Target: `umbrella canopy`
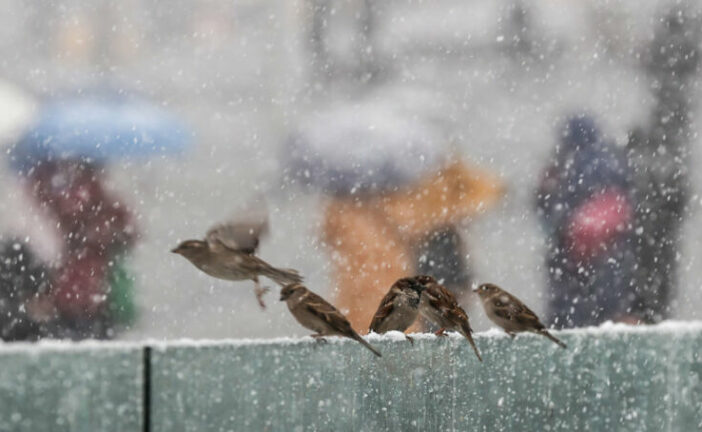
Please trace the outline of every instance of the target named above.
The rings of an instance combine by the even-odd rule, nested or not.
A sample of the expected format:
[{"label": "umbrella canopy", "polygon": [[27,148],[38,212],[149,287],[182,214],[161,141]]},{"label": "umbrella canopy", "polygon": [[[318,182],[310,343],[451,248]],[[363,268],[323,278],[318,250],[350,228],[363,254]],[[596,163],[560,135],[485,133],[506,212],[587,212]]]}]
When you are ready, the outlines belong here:
[{"label": "umbrella canopy", "polygon": [[146,101],[123,98],[102,98],[85,96],[65,99],[48,103],[41,108],[35,121],[10,151],[11,166],[20,171],[24,171],[44,160],[69,159],[83,159],[94,162],[105,162],[112,159],[172,154],[182,151],[188,143],[190,135],[185,126],[170,114]]},{"label": "umbrella canopy", "polygon": [[36,105],[34,99],[17,87],[4,81],[0,81],[0,143],[5,143],[15,140],[20,133],[30,122],[36,110]]},{"label": "umbrella canopy", "polygon": [[371,193],[390,190],[416,180],[429,170],[434,169],[445,159],[448,140],[445,132],[431,123],[413,118],[392,107],[369,103],[357,105],[343,105],[313,114],[303,121],[290,137],[285,157],[291,176],[306,185],[334,194]]}]

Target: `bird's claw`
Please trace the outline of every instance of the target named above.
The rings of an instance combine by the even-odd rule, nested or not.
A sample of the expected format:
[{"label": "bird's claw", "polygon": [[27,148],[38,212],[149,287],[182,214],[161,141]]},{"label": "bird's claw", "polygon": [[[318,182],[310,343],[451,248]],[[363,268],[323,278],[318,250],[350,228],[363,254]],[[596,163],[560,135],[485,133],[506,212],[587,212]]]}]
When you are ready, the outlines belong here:
[{"label": "bird's claw", "polygon": [[437,337],[444,337],[448,336],[445,331],[445,328],[441,328],[434,333]]},{"label": "bird's claw", "polygon": [[408,340],[413,347],[414,344],[414,338],[411,337],[407,335],[405,335],[405,336],[407,340],[407,342]]},{"label": "bird's claw", "polygon": [[271,290],[267,287],[255,286],[254,291],[256,298],[261,308],[265,310],[266,306],[263,300],[263,296]]},{"label": "bird's claw", "polygon": [[328,343],[328,341],[321,335],[310,335],[316,340],[314,341],[318,344],[322,344],[323,345]]}]

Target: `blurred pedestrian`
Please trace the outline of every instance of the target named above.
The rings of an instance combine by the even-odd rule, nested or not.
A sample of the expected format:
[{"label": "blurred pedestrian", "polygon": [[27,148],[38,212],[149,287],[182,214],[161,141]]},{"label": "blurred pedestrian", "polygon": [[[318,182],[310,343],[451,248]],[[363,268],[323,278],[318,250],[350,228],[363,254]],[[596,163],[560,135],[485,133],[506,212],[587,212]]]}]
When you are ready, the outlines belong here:
[{"label": "blurred pedestrian", "polygon": [[461,299],[468,292],[473,276],[469,266],[467,249],[460,234],[460,225],[492,205],[499,196],[500,185],[494,176],[470,166],[460,160],[447,166],[438,168],[413,184],[408,184],[398,191],[364,197],[329,197],[324,215],[323,232],[325,243],[330,247],[335,268],[334,277],[338,286],[337,305],[348,312],[348,317],[356,328],[364,328],[369,324],[377,304],[391,285],[399,278],[421,273],[434,276]]},{"label": "blurred pedestrian", "polygon": [[124,264],[124,257],[133,246],[137,234],[131,215],[123,202],[105,190],[103,183],[103,169],[98,165],[77,159],[72,160],[45,161],[28,171],[26,184],[29,194],[53,222],[59,239],[60,253],[54,263],[51,276],[51,288],[45,295],[55,307],[58,324],[52,336],[76,339],[113,337],[115,326],[130,323],[134,317],[132,281]]},{"label": "blurred pedestrian", "polygon": [[42,304],[53,303],[57,325],[51,336],[76,339],[113,337],[117,329],[127,327],[134,321],[136,312],[133,296],[134,280],[125,262],[138,237],[133,217],[123,201],[106,188],[106,164],[119,160],[135,160],[181,152],[188,144],[190,135],[187,128],[176,118],[156,105],[131,93],[100,86],[66,94],[43,103],[29,127],[8,151],[8,163],[22,181],[32,206],[39,206],[42,212],[25,212],[13,218],[24,225],[20,237],[29,237],[32,247],[41,253],[51,267],[50,288],[42,297]]},{"label": "blurred pedestrian", "polygon": [[677,282],[678,257],[682,239],[681,227],[688,213],[690,194],[690,146],[693,133],[692,121],[695,95],[688,90],[693,86],[699,67],[699,48],[702,37],[699,20],[695,15],[679,6],[674,6],[660,22],[651,43],[643,66],[655,84],[652,89],[656,102],[646,126],[633,129],[627,146],[629,162],[633,177],[633,194],[636,204],[634,228],[637,262],[635,273],[640,294],[634,307],[638,314],[648,323],[658,322],[670,316],[670,300]]},{"label": "blurred pedestrian", "polygon": [[32,341],[37,340],[51,333],[51,326],[55,316],[53,303],[46,296],[49,289],[49,269],[37,256],[27,243],[17,238],[10,238],[0,242],[0,340],[7,341]]},{"label": "blurred pedestrian", "polygon": [[289,172],[295,180],[320,188],[326,197],[322,232],[323,238],[330,250],[334,266],[333,277],[338,290],[335,303],[347,316],[355,329],[367,329],[378,304],[395,280],[421,272],[434,276],[461,299],[468,294],[472,276],[468,260],[469,255],[461,234],[461,225],[493,205],[501,194],[501,185],[496,176],[472,166],[445,150],[445,136],[431,124],[409,119],[396,110],[373,103],[331,109],[303,124],[289,143],[286,155]]},{"label": "blurred pedestrian", "polygon": [[549,165],[537,190],[536,202],[539,215],[547,234],[547,262],[549,289],[547,322],[558,327],[571,327],[595,325],[607,320],[637,322],[642,318],[634,313],[632,307],[638,294],[633,279],[635,260],[632,241],[633,206],[631,202],[628,166],[622,150],[604,140],[592,118],[585,115],[577,115],[567,120]]}]

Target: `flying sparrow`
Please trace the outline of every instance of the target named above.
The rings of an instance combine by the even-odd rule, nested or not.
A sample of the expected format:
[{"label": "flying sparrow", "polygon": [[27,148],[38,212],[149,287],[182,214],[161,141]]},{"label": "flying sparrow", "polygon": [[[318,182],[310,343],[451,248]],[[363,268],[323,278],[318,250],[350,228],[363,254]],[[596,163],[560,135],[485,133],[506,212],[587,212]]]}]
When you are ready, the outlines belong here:
[{"label": "flying sparrow", "polygon": [[464,336],[470,343],[478,359],[482,362],[482,359],[472,337],[472,330],[469,324],[468,317],[466,313],[458,304],[453,294],[440,284],[431,276],[422,275],[416,276],[416,280],[426,288],[422,293],[419,309],[420,314],[441,328],[435,334],[438,336],[444,336],[446,330],[453,330],[458,332]]},{"label": "flying sparrow", "polygon": [[300,283],[292,283],[282,288],[280,295],[280,300],[285,301],[291,313],[302,326],[316,332],[312,337],[323,340],[322,336],[340,336],[350,338],[360,343],[371,351],[377,356],[381,357],[380,353],[363,339],[352,327],[350,323],[343,314],[317,294],[313,293]]},{"label": "flying sparrow", "polygon": [[297,271],[290,269],[277,269],[254,255],[259,244],[260,237],[268,231],[267,217],[258,215],[254,218],[250,214],[230,222],[215,226],[207,232],[205,240],[185,240],[170,252],[182,255],[199,269],[207,274],[216,278],[234,281],[251,280],[255,283],[255,295],[261,308],[265,308],[262,297],[269,289],[260,286],[259,277],[264,276],[283,286],[288,284],[301,282],[302,278]]},{"label": "flying sparrow", "polygon": [[[399,331],[403,332],[413,324],[417,317],[419,312],[420,297],[421,293],[424,289],[424,285],[418,282],[415,277],[406,277],[398,280],[393,284],[388,292],[384,297],[370,324],[370,331],[378,333],[384,333],[390,331]],[[409,335],[404,336],[413,344],[413,340]]]},{"label": "flying sparrow", "polygon": [[479,295],[487,315],[490,319],[512,337],[517,333],[522,332],[532,332],[540,334],[548,338],[563,348],[568,347],[564,343],[548,332],[535,313],[531,310],[521,301],[514,296],[494,284],[486,283],[473,290]]}]

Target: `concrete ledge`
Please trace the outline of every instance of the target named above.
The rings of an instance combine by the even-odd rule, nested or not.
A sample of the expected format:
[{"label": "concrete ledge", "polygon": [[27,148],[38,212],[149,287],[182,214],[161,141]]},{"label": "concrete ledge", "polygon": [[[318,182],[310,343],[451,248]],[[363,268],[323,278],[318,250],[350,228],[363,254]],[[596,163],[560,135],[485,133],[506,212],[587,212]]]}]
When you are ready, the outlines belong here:
[{"label": "concrete ledge", "polygon": [[570,347],[564,351],[544,338],[527,334],[513,341],[496,331],[479,334],[476,340],[486,362],[479,364],[467,343],[457,336],[443,339],[421,334],[413,347],[399,334],[369,337],[384,355],[379,360],[354,342],[337,340],[322,346],[306,338],[265,342],[180,343],[156,346],[153,355],[153,431],[187,430],[242,430],[320,430],[455,431],[629,430],[633,431],[698,430],[702,425],[702,324],[668,324],[652,327],[611,326],[558,333]]},{"label": "concrete ledge", "polygon": [[93,343],[79,344],[53,342],[37,344],[0,344],[0,431],[54,432],[139,431],[143,430],[143,349],[138,346]]},{"label": "concrete ledge", "polygon": [[701,430],[702,422],[702,323],[670,323],[649,327],[608,326],[557,333],[570,346],[564,351],[543,337],[523,335],[513,340],[494,330],[476,335],[476,340],[485,361],[479,364],[468,344],[456,335],[441,340],[431,335],[417,335],[414,347],[400,334],[368,337],[384,354],[380,360],[355,342],[331,338],[327,344],[317,344],[309,338],[296,339],[151,342],[135,345],[112,343],[0,345],[0,430],[39,431],[309,431],[405,430],[410,431],[480,430],[485,431],[622,431]]}]

